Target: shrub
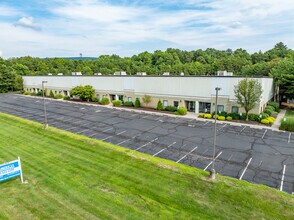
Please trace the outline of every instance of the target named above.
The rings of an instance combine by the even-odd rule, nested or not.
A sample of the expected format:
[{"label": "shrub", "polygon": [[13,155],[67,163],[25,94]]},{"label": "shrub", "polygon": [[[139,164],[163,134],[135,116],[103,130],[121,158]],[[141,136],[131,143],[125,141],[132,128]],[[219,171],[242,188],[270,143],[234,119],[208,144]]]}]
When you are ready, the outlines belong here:
[{"label": "shrub", "polygon": [[135,107],[138,108],[141,106],[140,99],[138,98],[136,98],[135,103]]},{"label": "shrub", "polygon": [[199,113],[198,116],[200,118],[204,118],[205,113]]},{"label": "shrub", "polygon": [[164,109],[163,105],[160,99],[157,104],[157,108],[155,108],[159,111],[165,110]]},{"label": "shrub", "polygon": [[226,117],[225,119],[225,116],[218,116],[217,119],[221,121],[225,121]]},{"label": "shrub", "polygon": [[66,100],[70,100],[70,96],[64,96],[63,99]]},{"label": "shrub", "polygon": [[212,115],[210,114],[206,114],[205,113],[204,118],[211,119],[212,117]]},{"label": "shrub", "polygon": [[173,106],[167,106],[165,109],[166,111],[175,112],[177,111],[177,107]]},{"label": "shrub", "polygon": [[27,91],[23,94],[25,95],[29,95],[32,94],[28,91]]},{"label": "shrub", "polygon": [[269,115],[271,115],[273,111],[269,109],[265,109],[263,112]]},{"label": "shrub", "polygon": [[110,103],[108,98],[104,97],[103,99],[102,97],[101,104],[104,105],[108,105]]},{"label": "shrub", "polygon": [[269,105],[264,108],[267,109],[268,109],[272,111],[275,111],[275,108],[272,106]]},{"label": "shrub", "polygon": [[36,96],[43,96],[43,95],[42,91],[40,91],[36,93]]},{"label": "shrub", "polygon": [[270,116],[266,113],[261,113],[261,119],[265,119],[269,117]]},{"label": "shrub", "polygon": [[261,122],[263,124],[267,124],[265,125],[269,124],[269,120],[267,119],[262,119]]},{"label": "shrub", "polygon": [[251,121],[258,121],[259,122],[260,121],[260,117],[259,114],[249,113],[248,115],[248,119]]},{"label": "shrub", "polygon": [[232,117],[233,120],[239,120],[240,119],[240,115],[237,113],[228,113],[228,116]]},{"label": "shrub", "polygon": [[227,112],[223,111],[217,114],[220,116],[222,116],[226,117],[227,116]]},{"label": "shrub", "polygon": [[99,102],[99,99],[96,97],[92,97],[91,100],[93,102]]},{"label": "shrub", "polygon": [[294,118],[287,118],[286,121],[282,120],[281,125],[279,129],[282,130],[288,131],[290,132],[294,132]]},{"label": "shrub", "polygon": [[267,119],[271,125],[272,124],[273,124],[275,120],[273,117],[268,117]]},{"label": "shrub", "polygon": [[270,102],[266,105],[274,107],[274,108],[276,112],[279,108],[279,103],[277,102]]},{"label": "shrub", "polygon": [[36,93],[35,92],[31,92],[30,95],[32,96],[36,96]]},{"label": "shrub", "polygon": [[49,97],[54,98],[54,94],[52,90],[50,90],[50,92]]},{"label": "shrub", "polygon": [[113,106],[121,106],[122,105],[122,101],[120,100],[113,100],[112,102]]},{"label": "shrub", "polygon": [[127,102],[129,101],[125,102],[124,101],[123,106],[133,107],[134,106],[133,102]]},{"label": "shrub", "polygon": [[278,112],[275,111],[271,113],[271,116],[275,118],[278,116]]},{"label": "shrub", "polygon": [[73,88],[70,92],[70,96],[78,96],[81,100],[85,101],[85,100],[89,101],[94,96],[95,92],[94,88],[93,87],[89,85],[84,85],[86,86],[77,86]]},{"label": "shrub", "polygon": [[232,117],[228,116],[227,116],[226,120],[231,121],[232,121]]},{"label": "shrub", "polygon": [[64,97],[60,94],[56,94],[54,98],[57,99],[62,99]]},{"label": "shrub", "polygon": [[186,115],[187,113],[187,109],[184,107],[179,107],[175,113],[178,115]]}]

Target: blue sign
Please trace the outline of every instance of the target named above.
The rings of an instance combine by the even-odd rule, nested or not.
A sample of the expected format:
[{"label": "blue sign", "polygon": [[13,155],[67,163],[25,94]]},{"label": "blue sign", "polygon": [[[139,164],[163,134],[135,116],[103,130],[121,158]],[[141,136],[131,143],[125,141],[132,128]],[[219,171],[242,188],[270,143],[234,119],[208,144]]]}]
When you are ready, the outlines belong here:
[{"label": "blue sign", "polygon": [[19,157],[18,160],[13,161],[3,164],[0,165],[0,182],[2,182],[9,179],[19,176],[21,177],[21,180],[23,183],[22,172],[21,166],[20,159]]}]

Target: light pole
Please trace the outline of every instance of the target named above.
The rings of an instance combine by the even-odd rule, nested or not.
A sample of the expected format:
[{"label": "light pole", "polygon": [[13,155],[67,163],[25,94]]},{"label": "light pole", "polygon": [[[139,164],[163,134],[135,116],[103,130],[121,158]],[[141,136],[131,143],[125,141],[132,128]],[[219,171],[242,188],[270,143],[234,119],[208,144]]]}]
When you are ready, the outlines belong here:
[{"label": "light pole", "polygon": [[216,132],[217,132],[216,128],[217,112],[218,96],[218,91],[219,91],[222,89],[218,87],[215,88],[216,92],[216,96],[215,107],[214,124],[214,134],[213,151],[212,164],[212,168],[210,172],[210,177],[213,181],[215,178],[215,171],[214,166],[215,166],[214,162],[215,162],[216,141]]},{"label": "light pole", "polygon": [[42,81],[42,88],[43,98],[44,112],[44,128],[45,130],[48,126],[47,118],[46,109],[45,97],[44,84],[48,82],[46,81]]}]

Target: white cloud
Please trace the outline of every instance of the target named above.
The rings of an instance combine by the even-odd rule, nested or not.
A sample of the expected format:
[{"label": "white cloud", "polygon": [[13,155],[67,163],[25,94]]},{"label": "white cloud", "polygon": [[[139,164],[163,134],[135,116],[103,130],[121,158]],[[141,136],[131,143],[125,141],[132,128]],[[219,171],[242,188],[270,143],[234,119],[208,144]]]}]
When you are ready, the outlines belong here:
[{"label": "white cloud", "polygon": [[11,7],[6,6],[2,5],[0,5],[0,17],[3,16],[12,16],[16,15],[20,13],[18,10]]},{"label": "white cloud", "polygon": [[20,26],[25,28],[29,28],[34,30],[39,31],[41,30],[41,27],[34,22],[34,18],[32,17],[23,17],[19,19],[15,24],[15,26]]}]

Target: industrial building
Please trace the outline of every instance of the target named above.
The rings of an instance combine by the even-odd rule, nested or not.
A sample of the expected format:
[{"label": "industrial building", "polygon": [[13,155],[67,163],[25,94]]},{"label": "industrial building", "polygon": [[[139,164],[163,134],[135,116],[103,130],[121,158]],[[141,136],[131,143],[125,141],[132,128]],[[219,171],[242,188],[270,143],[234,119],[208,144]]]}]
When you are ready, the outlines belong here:
[{"label": "industrial building", "polygon": [[[95,90],[95,95],[100,99],[107,96],[111,101],[115,99],[119,99],[123,101],[135,101],[136,98],[141,98],[145,95],[151,96],[152,100],[147,107],[156,108],[158,100],[162,101],[164,106],[185,106],[191,112],[199,113],[202,112],[213,112],[215,109],[215,88],[220,87],[217,111],[236,112],[240,113],[245,111],[237,104],[234,92],[234,86],[245,77],[233,76],[155,76],[139,75],[135,76],[121,75],[117,75],[107,76],[103,75],[87,76],[78,75],[72,76],[62,76],[64,75],[54,76],[49,76],[23,76],[25,91],[37,92],[42,90],[42,81],[47,81],[46,86],[48,94],[51,89],[56,94],[69,95],[72,88],[81,85],[91,85]],[[261,83],[263,91],[260,102],[252,112],[257,113],[262,112],[267,102],[271,100],[274,94],[273,89],[273,78],[267,77],[252,77]],[[141,100],[141,105],[144,106],[144,104]]]}]

